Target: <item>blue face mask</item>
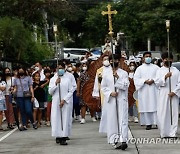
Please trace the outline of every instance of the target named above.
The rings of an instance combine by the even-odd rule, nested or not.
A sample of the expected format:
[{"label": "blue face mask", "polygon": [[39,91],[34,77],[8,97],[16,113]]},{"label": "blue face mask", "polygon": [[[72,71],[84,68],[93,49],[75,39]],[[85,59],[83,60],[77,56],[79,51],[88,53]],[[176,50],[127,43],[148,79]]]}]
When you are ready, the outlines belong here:
[{"label": "blue face mask", "polygon": [[58,72],[59,76],[63,76],[65,72],[65,70],[63,69],[59,69]]},{"label": "blue face mask", "polygon": [[146,64],[150,64],[152,60],[151,57],[147,57],[146,56],[145,61]]}]

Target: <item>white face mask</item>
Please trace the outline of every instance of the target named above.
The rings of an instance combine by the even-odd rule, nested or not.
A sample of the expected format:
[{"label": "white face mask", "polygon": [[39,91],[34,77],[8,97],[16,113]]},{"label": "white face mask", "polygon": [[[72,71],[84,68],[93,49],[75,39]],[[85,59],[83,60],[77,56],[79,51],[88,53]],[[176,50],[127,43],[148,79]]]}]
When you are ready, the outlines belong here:
[{"label": "white face mask", "polygon": [[130,66],[129,68],[132,72],[135,68],[135,66]]},{"label": "white face mask", "polygon": [[106,61],[103,61],[103,65],[107,67],[107,66],[111,65],[110,64],[108,60],[104,60]]},{"label": "white face mask", "polygon": [[35,69],[35,71],[39,71],[39,67],[36,66]]},{"label": "white face mask", "polygon": [[85,71],[87,70],[87,67],[85,66],[81,68]]},{"label": "white face mask", "polygon": [[72,67],[68,67],[67,70],[70,72],[73,70]]}]

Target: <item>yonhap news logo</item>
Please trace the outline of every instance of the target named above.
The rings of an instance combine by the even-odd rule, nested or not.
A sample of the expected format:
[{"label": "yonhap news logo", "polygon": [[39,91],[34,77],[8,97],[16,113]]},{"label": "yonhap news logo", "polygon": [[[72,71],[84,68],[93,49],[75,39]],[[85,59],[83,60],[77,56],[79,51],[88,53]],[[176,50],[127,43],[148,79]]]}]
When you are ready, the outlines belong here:
[{"label": "yonhap news logo", "polygon": [[129,138],[127,141],[128,143],[133,144],[180,144],[180,139],[178,138]]}]

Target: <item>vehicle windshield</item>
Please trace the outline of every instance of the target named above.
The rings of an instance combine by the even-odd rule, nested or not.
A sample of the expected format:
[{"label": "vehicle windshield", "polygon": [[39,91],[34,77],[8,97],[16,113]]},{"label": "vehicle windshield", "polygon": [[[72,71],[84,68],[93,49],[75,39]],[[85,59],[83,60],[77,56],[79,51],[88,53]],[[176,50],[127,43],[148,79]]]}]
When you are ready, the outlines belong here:
[{"label": "vehicle windshield", "polygon": [[85,50],[77,50],[71,49],[73,50],[64,50],[64,53],[66,53],[69,54],[67,53],[78,55],[85,55],[87,51]]}]

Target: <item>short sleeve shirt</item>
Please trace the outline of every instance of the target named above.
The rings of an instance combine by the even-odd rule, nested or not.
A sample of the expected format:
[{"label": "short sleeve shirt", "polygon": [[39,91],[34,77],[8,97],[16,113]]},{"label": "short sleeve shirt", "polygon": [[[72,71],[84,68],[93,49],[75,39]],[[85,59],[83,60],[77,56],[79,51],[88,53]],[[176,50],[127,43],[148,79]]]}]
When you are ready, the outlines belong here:
[{"label": "short sleeve shirt", "polygon": [[28,76],[26,76],[22,78],[15,78],[14,83],[14,84],[17,88],[17,97],[23,97],[23,91],[29,91],[30,90],[29,87],[32,86],[33,83],[31,78]]}]

